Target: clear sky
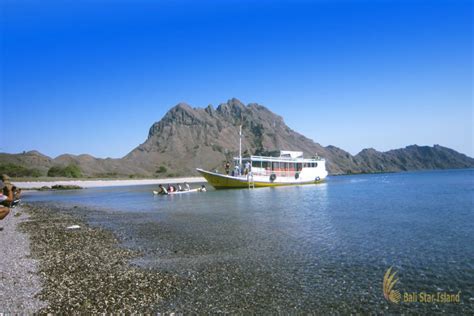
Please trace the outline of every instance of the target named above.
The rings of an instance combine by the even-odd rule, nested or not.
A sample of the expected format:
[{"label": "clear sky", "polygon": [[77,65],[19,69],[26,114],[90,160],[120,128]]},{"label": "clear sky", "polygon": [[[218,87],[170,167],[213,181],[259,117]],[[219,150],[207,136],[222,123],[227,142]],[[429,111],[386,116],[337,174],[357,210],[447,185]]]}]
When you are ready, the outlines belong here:
[{"label": "clear sky", "polygon": [[182,101],[196,107],[219,104],[235,97],[246,103],[257,102],[282,116],[290,127],[324,145],[335,145],[355,154],[364,148],[371,147],[383,151],[412,144],[427,145],[440,144],[473,156],[473,2],[456,0],[297,1],[165,1],[123,0],[43,1],[2,0],[1,5],[1,65],[0,152],[18,152],[35,149],[53,157],[63,153],[87,153],[100,157],[121,157],[145,140],[150,126],[161,118],[169,108]]}]

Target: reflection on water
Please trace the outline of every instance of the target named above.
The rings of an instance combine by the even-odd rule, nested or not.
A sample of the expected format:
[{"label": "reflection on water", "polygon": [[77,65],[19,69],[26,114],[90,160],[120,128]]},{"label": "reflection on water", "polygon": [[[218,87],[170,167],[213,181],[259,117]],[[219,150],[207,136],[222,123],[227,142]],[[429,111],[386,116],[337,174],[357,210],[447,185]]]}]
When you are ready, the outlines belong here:
[{"label": "reflection on water", "polygon": [[[37,193],[28,196],[31,201],[53,201],[70,205],[84,205],[94,209],[85,214],[91,223],[105,226],[115,231],[127,246],[139,249],[145,254],[135,264],[179,274],[186,280],[178,296],[157,306],[160,311],[274,311],[364,312],[389,308],[391,312],[420,312],[445,311],[455,313],[471,311],[473,305],[474,257],[473,199],[474,187],[472,170],[331,177],[326,183],[309,186],[216,191],[169,196],[152,196],[152,187],[99,188],[73,192]],[[414,305],[392,306],[384,300],[381,288],[383,273],[392,264],[399,273],[398,289],[408,291],[463,291],[463,306]]]}]

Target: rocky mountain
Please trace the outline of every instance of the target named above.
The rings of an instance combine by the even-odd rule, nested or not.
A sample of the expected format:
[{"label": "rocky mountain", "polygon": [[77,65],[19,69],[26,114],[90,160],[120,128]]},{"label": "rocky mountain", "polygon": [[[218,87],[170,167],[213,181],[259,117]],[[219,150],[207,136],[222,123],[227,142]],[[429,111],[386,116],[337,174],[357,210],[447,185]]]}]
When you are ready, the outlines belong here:
[{"label": "rocky mountain", "polygon": [[158,122],[151,127],[146,141],[131,152],[123,159],[138,164],[141,168],[149,170],[159,165],[163,165],[174,173],[187,174],[192,173],[197,166],[210,169],[221,168],[224,161],[229,160],[238,155],[239,133],[239,127],[242,123],[243,138],[242,143],[243,153],[251,154],[283,148],[290,150],[302,150],[313,155],[317,152],[322,152],[324,148],[287,127],[281,117],[272,113],[266,108],[257,104],[250,104],[246,106],[236,99],[232,99],[226,103],[221,104],[215,110],[211,105],[204,109],[193,108],[183,102],[173,108]]},{"label": "rocky mountain", "polygon": [[358,162],[363,172],[371,172],[402,171],[412,170],[435,169],[443,169],[450,168],[454,169],[461,168],[472,168],[474,159],[448,148],[437,145],[432,146],[434,147],[412,145],[401,149],[397,149],[384,152],[379,152],[373,149],[364,149],[354,157]]},{"label": "rocky mountain", "polygon": [[332,174],[382,172],[428,169],[465,168],[474,166],[474,159],[438,145],[431,147],[410,146],[403,149],[380,152],[373,149],[365,149],[355,156],[335,146],[323,146],[294,131],[285,124],[283,118],[273,113],[263,106],[253,103],[246,106],[236,99],[232,99],[220,105],[215,109],[210,105],[205,109],[193,108],[183,102],[172,108],[162,119],[151,127],[146,141],[123,158],[146,170],[152,170],[161,164],[178,174],[191,174],[196,166],[208,169],[222,169],[223,162],[238,155],[239,125],[242,124],[243,134],[242,148],[245,153],[257,154],[277,151],[281,149],[303,151],[308,157],[317,154],[327,159],[328,170]]},{"label": "rocky mountain", "polygon": [[283,118],[273,113],[264,106],[253,103],[245,105],[235,98],[214,108],[211,104],[205,108],[194,108],[182,102],[169,110],[164,117],[150,128],[146,141],[121,159],[100,159],[87,155],[62,155],[53,159],[35,152],[14,155],[8,154],[0,154],[0,164],[7,162],[38,167],[43,171],[54,165],[64,165],[72,163],[79,165],[85,174],[90,176],[113,175],[119,176],[135,174],[146,176],[178,176],[195,174],[195,167],[201,167],[207,169],[222,169],[223,163],[238,155],[239,129],[240,124],[243,132],[242,147],[244,154],[270,154],[281,149],[302,151],[308,156],[318,155],[326,158],[328,170],[332,174],[386,172],[427,169],[466,168],[474,167],[474,159],[450,149],[437,145],[433,147],[412,145],[405,148],[382,152],[371,149],[365,149],[355,156],[335,146],[323,146],[289,128],[284,122]]}]

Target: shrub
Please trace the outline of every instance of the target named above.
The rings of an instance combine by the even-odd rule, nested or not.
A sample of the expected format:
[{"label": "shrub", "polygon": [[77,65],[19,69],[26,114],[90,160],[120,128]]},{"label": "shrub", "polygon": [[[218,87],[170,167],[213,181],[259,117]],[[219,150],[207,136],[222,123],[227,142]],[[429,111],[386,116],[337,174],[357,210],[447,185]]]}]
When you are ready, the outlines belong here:
[{"label": "shrub", "polygon": [[10,163],[6,164],[1,164],[0,167],[0,174],[6,174],[12,177],[39,177],[42,175],[40,171],[40,170],[33,168],[27,168],[23,166]]},{"label": "shrub", "polygon": [[73,164],[69,164],[65,169],[65,176],[67,177],[78,178],[82,176],[82,172],[78,165]]},{"label": "shrub", "polygon": [[165,173],[167,172],[167,168],[164,166],[160,166],[158,170],[157,169],[156,173]]},{"label": "shrub", "polygon": [[49,177],[58,177],[63,176],[63,168],[59,166],[53,166],[48,170],[47,175]]},{"label": "shrub", "polygon": [[47,173],[48,177],[61,177],[78,178],[82,176],[82,172],[78,165],[73,164],[69,165],[65,167],[59,166],[54,166],[49,169]]}]

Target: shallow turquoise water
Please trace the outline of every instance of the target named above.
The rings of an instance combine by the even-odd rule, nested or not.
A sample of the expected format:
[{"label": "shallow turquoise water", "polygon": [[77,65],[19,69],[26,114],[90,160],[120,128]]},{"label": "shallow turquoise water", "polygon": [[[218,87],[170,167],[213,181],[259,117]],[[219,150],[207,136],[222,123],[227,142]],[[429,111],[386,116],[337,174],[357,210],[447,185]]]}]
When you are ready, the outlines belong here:
[{"label": "shallow turquoise water", "polygon": [[[184,280],[180,294],[170,300],[157,304],[157,311],[271,311],[366,312],[370,311],[405,312],[444,312],[459,313],[474,312],[474,169],[441,171],[330,177],[326,183],[311,186],[214,191],[173,196],[151,196],[151,186],[90,189],[71,192],[33,193],[25,200],[48,202],[79,206],[74,212],[81,212],[91,223],[113,229],[126,246],[143,250],[144,256],[133,263],[141,266],[179,274]],[[461,304],[406,303],[390,304],[383,298],[382,285],[383,274],[392,265],[398,272],[399,282],[395,288],[401,292],[461,292]]]}]

